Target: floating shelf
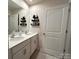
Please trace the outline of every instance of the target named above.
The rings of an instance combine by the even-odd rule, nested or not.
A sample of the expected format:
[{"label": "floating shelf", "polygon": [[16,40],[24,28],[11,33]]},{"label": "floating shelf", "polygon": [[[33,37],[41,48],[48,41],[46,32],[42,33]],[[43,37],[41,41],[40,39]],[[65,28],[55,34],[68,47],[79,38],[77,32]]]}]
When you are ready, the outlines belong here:
[{"label": "floating shelf", "polygon": [[39,22],[39,20],[31,20],[34,22]]},{"label": "floating shelf", "polygon": [[27,26],[26,19],[24,16],[22,19],[21,17],[21,22],[20,26]]},{"label": "floating shelf", "polygon": [[30,25],[34,26],[39,26],[41,24],[39,23],[34,23]]},{"label": "floating shelf", "polygon": [[20,22],[27,22],[23,20],[23,21]]},{"label": "floating shelf", "polygon": [[24,23],[20,24],[22,26],[26,26],[28,24],[22,24]]},{"label": "floating shelf", "polygon": [[35,26],[39,26],[40,25],[39,21],[39,17],[37,15],[33,15],[32,24],[30,25]]}]

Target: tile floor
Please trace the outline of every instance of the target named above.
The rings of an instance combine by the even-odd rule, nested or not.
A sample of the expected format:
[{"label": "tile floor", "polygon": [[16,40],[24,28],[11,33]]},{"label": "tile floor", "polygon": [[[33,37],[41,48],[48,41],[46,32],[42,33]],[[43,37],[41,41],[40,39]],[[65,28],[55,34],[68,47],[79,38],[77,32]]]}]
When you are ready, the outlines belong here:
[{"label": "tile floor", "polygon": [[51,56],[42,52],[37,52],[31,56],[31,59],[60,59],[53,56]]}]

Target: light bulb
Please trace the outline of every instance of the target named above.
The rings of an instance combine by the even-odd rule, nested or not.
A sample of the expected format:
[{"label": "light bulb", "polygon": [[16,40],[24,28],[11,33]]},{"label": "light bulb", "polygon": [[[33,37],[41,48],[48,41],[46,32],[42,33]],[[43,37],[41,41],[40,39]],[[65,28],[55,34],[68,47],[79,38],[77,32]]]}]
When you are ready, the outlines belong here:
[{"label": "light bulb", "polygon": [[31,2],[32,2],[32,0],[28,0]]}]

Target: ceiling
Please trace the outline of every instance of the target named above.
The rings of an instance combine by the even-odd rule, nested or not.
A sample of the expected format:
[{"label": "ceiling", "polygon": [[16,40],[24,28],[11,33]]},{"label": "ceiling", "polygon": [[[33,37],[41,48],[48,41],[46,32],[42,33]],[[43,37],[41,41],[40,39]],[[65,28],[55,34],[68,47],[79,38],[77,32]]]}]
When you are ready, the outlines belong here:
[{"label": "ceiling", "polygon": [[46,0],[23,0],[26,1],[27,4],[32,5],[37,4]]},{"label": "ceiling", "polygon": [[[44,2],[48,1],[47,2],[47,3],[52,4],[54,4],[56,2],[60,3],[61,1],[62,3],[69,0],[22,0],[26,2],[26,4],[30,5],[29,6],[37,4]],[[22,8],[19,6],[11,0],[9,0],[8,3],[8,7],[11,11],[17,9]]]},{"label": "ceiling", "polygon": [[43,2],[47,2],[45,1],[50,2],[54,2],[52,3],[56,2],[60,2],[58,3],[64,2],[68,2],[70,0],[23,0],[29,5],[33,5]]}]

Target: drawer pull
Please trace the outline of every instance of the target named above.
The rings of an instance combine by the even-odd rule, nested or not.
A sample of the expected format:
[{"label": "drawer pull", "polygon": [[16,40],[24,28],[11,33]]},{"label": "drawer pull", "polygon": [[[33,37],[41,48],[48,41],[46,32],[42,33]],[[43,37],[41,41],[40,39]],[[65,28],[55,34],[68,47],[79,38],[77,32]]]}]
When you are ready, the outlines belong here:
[{"label": "drawer pull", "polygon": [[27,54],[26,53],[26,49],[23,50],[23,55]]},{"label": "drawer pull", "polygon": [[46,35],[44,32],[43,35]]},{"label": "drawer pull", "polygon": [[34,40],[35,45],[36,44],[36,40]]}]

